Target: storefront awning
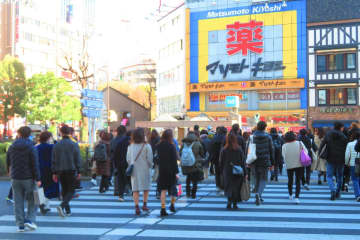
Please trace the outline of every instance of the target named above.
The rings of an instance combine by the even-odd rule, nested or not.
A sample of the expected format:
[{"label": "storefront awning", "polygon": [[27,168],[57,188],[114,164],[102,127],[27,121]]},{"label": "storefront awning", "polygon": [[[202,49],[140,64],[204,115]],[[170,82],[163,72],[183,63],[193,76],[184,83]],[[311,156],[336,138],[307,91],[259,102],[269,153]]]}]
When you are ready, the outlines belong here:
[{"label": "storefront awning", "polygon": [[339,122],[343,123],[345,127],[350,127],[351,123],[355,122],[358,123],[358,120],[314,120],[312,123],[312,127],[316,128],[325,127],[333,127],[335,122]]}]

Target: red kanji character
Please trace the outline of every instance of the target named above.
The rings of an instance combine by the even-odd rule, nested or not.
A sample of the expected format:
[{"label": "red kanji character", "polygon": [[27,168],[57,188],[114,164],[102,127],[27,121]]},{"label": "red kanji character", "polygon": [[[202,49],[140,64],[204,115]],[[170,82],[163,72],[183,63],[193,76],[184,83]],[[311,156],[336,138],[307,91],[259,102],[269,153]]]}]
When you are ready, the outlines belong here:
[{"label": "red kanji character", "polygon": [[238,22],[234,22],[236,23],[227,26],[229,38],[227,38],[228,45],[226,45],[227,51],[229,55],[233,55],[241,51],[244,57],[248,54],[248,50],[259,54],[263,52],[263,41],[260,41],[263,39],[261,26],[263,26],[263,22],[257,22],[252,20],[248,23],[241,24]]}]

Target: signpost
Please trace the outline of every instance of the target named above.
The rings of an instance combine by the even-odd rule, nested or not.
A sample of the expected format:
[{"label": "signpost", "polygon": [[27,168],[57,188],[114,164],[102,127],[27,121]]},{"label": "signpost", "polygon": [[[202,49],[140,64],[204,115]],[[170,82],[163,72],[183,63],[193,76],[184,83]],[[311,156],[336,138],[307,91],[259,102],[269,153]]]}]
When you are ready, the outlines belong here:
[{"label": "signpost", "polygon": [[242,123],[241,119],[241,115],[239,115],[239,109],[240,101],[239,96],[226,96],[225,101],[225,106],[228,108],[232,108],[232,109],[234,113],[237,117],[237,121],[241,128]]}]

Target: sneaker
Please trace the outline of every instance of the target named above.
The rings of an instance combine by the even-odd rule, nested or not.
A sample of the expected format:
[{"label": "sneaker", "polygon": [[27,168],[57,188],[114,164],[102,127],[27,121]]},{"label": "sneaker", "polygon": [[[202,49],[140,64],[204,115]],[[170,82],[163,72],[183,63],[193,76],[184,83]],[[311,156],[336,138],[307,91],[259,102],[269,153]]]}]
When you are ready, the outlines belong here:
[{"label": "sneaker", "polygon": [[293,200],[293,196],[291,195],[289,195],[289,200]]},{"label": "sneaker", "polygon": [[119,198],[118,200],[121,202],[124,202],[125,201],[124,198],[120,197]]},{"label": "sneaker", "polygon": [[70,217],[72,215],[71,210],[70,212],[66,212],[66,217]]},{"label": "sneaker", "polygon": [[360,196],[355,199],[357,200],[355,201],[360,202]]},{"label": "sneaker", "polygon": [[26,220],[24,223],[25,227],[29,228],[31,230],[36,230],[37,229],[37,225],[36,224],[31,222],[32,221]]},{"label": "sneaker", "polygon": [[95,179],[91,179],[91,183],[95,186],[97,186],[97,180]]},{"label": "sneaker", "polygon": [[319,178],[318,183],[318,185],[322,185],[322,182]]},{"label": "sneaker", "polygon": [[6,197],[6,199],[4,199],[8,202],[6,203],[13,204],[14,204],[14,200],[9,198],[10,197]]},{"label": "sneaker", "polygon": [[66,216],[64,212],[64,208],[63,210],[62,206],[58,206],[56,207],[58,212],[59,216],[64,218]]},{"label": "sneaker", "polygon": [[305,189],[309,191],[310,189],[308,185],[306,183],[304,186],[304,190]]},{"label": "sneaker", "polygon": [[258,207],[261,203],[260,196],[257,194],[255,196],[256,199],[255,203]]},{"label": "sneaker", "polygon": [[295,204],[300,204],[300,202],[299,198],[295,198]]},{"label": "sneaker", "polygon": [[46,215],[47,213],[51,211],[51,209],[46,208],[45,205],[40,205],[40,211],[42,215]]},{"label": "sneaker", "polygon": [[23,226],[19,226],[17,232],[25,232],[25,227]]},{"label": "sneaker", "polygon": [[261,203],[264,203],[264,200],[261,196],[260,199]]}]

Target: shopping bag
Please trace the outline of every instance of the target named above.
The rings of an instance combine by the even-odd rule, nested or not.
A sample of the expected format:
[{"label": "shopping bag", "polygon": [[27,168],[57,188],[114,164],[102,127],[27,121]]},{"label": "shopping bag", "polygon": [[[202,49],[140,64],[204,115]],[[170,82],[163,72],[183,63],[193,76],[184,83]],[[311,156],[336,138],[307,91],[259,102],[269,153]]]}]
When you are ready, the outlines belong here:
[{"label": "shopping bag", "polygon": [[256,152],[256,144],[253,143],[253,139],[251,137],[248,147],[247,157],[246,160],[246,164],[251,164],[257,159]]},{"label": "shopping bag", "polygon": [[179,184],[177,186],[178,190],[177,191],[177,195],[179,198],[182,194],[182,186],[183,185]]},{"label": "shopping bag", "polygon": [[44,194],[44,190],[41,186],[41,188],[37,188],[33,193],[34,197],[35,205],[40,205],[38,206],[45,204],[46,204],[46,198]]},{"label": "shopping bag", "polygon": [[248,201],[250,198],[250,185],[248,180],[246,179],[248,178],[244,178],[243,185],[242,183],[240,195],[241,195],[241,200],[246,201]]}]

